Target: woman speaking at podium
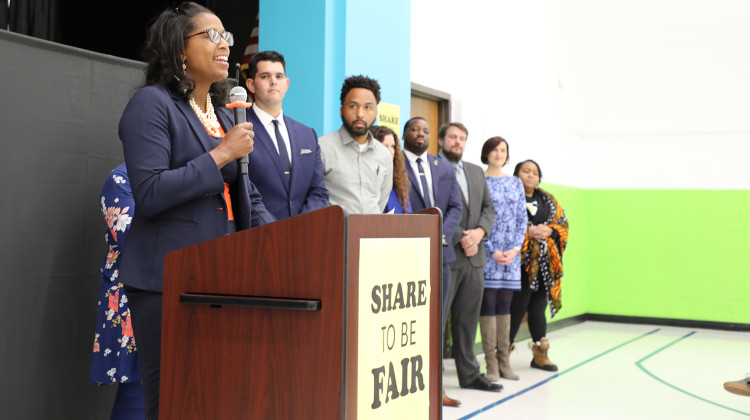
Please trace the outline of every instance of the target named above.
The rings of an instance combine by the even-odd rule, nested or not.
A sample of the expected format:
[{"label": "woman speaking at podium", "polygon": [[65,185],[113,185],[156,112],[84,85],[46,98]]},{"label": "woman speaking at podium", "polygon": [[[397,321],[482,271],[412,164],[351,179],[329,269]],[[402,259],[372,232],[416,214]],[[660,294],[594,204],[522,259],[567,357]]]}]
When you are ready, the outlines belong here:
[{"label": "woman speaking at podium", "polygon": [[245,174],[241,174],[236,160],[253,151],[252,123],[232,124],[231,115],[222,107],[226,103],[229,49],[233,44],[233,37],[214,13],[204,7],[187,1],[176,8],[166,10],[158,16],[148,31],[143,54],[147,64],[145,85],[132,96],[119,122],[119,132],[135,202],[135,213],[121,263],[119,277],[129,298],[134,333],[142,375],[147,418],[154,419],[158,417],[163,276],[163,263],[166,252],[274,221],[261,202],[261,196]]}]

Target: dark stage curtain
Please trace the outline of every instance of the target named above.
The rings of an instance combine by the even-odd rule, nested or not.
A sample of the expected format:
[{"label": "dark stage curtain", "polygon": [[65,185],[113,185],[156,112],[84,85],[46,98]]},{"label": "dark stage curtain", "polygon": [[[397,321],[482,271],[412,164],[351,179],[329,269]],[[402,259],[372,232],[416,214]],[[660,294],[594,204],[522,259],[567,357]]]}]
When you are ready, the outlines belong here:
[{"label": "dark stage curtain", "polygon": [[[59,11],[58,0],[11,0],[9,10],[5,0],[0,0],[3,4],[0,7],[0,12],[6,20],[2,25],[3,29],[9,26],[11,31],[35,37],[52,41],[59,42],[60,38]],[[0,17],[0,22],[2,22],[3,17]]]},{"label": "dark stage curtain", "polygon": [[9,17],[9,13],[7,1],[4,1],[0,0],[0,29],[6,30],[8,29]]}]

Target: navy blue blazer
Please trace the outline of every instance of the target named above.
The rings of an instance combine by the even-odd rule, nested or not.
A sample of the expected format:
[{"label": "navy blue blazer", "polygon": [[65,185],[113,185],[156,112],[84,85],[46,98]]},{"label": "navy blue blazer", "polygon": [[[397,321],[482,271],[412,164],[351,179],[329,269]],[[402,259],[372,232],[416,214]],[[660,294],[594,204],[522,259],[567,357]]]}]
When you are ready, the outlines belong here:
[{"label": "navy blue blazer", "polygon": [[255,134],[254,150],[249,156],[248,175],[260,193],[265,207],[279,220],[327,207],[329,203],[329,193],[325,186],[321,153],[316,132],[311,128],[285,115],[283,119],[287,129],[291,146],[292,167],[290,185],[283,181],[283,176],[279,161],[279,154],[269,134],[252,108],[247,109],[247,121],[252,122]]},{"label": "navy blue blazer", "polygon": [[[447,243],[443,248],[443,264],[455,262],[455,253],[451,240],[462,217],[462,195],[452,167],[448,162],[426,153],[430,166],[434,201],[433,206],[440,208],[443,214],[443,233]],[[421,194],[419,186],[421,182],[414,173],[405,154],[404,155],[408,177],[411,183],[411,188],[409,192],[409,201],[414,212],[425,208],[425,203]]]},{"label": "navy blue blazer", "polygon": [[[142,290],[162,291],[164,257],[167,252],[190,245],[223,236],[227,231],[227,211],[224,196],[224,179],[209,153],[216,145],[216,140],[210,136],[187,101],[174,94],[163,85],[154,85],[141,88],[131,99],[123,112],[119,125],[119,133],[135,202],[135,212],[127,242],[123,251],[119,275],[120,282]],[[249,179],[238,172],[238,177],[230,189],[236,228],[241,230],[275,221],[274,217],[265,209],[260,195]],[[217,107],[217,115],[225,131],[232,128],[232,118],[228,111]]]}]

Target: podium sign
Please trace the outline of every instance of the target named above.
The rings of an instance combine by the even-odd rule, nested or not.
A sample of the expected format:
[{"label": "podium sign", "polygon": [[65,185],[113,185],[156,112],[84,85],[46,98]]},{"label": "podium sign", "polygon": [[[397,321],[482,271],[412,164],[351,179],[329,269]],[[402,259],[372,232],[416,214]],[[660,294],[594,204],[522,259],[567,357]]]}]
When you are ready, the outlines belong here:
[{"label": "podium sign", "polygon": [[359,350],[357,368],[358,374],[357,419],[407,418],[411,420],[428,419],[429,415],[430,383],[430,252],[430,238],[361,238],[360,243],[359,280],[358,346]]}]

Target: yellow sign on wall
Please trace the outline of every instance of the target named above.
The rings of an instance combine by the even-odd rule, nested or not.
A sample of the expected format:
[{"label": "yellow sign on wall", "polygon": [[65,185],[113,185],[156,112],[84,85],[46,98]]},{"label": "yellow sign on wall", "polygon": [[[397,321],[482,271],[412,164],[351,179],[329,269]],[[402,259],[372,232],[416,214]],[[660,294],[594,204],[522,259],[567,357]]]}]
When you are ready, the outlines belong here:
[{"label": "yellow sign on wall", "polygon": [[378,105],[378,125],[387,127],[392,129],[397,135],[400,139],[400,106],[381,102]]},{"label": "yellow sign on wall", "polygon": [[412,420],[429,419],[430,316],[430,238],[365,238],[360,240],[358,339],[358,387],[357,420],[402,418]]}]

